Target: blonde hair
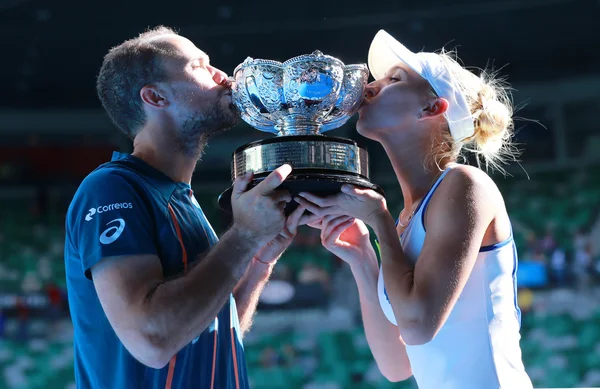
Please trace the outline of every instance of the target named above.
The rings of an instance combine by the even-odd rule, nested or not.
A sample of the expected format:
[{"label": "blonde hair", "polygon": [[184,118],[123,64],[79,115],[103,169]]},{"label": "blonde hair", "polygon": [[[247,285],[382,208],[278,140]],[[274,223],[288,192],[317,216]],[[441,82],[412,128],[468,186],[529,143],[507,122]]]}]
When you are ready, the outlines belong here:
[{"label": "blonde hair", "polygon": [[489,71],[482,69],[478,76],[457,62],[455,53],[443,50],[438,54],[450,71],[457,88],[464,94],[474,121],[475,134],[459,143],[454,140],[448,129],[443,132],[443,141],[439,148],[434,151],[435,161],[437,165],[444,160],[456,160],[460,158],[463,150],[473,153],[480,168],[483,160],[486,170],[490,167],[504,172],[502,166],[509,160],[516,160],[519,152],[512,140],[514,132],[513,109],[509,86],[504,79],[497,77],[497,72]]}]

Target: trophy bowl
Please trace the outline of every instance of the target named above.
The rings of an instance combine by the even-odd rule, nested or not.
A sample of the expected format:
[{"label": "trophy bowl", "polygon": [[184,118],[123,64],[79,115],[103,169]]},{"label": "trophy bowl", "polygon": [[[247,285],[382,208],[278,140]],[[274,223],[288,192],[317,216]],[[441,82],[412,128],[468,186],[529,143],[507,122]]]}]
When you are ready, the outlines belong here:
[{"label": "trophy bowl", "polygon": [[[323,133],[342,126],[357,112],[362,102],[369,73],[366,64],[345,65],[337,58],[316,51],[310,54],[295,57],[282,63],[270,60],[248,58],[233,71],[232,99],[243,121],[258,130],[271,133],[276,136],[242,145],[233,152],[231,167],[231,180],[253,171],[254,177],[250,187],[256,185],[275,169],[285,163],[292,165],[292,172],[280,187],[289,190],[292,196],[300,192],[309,192],[319,195],[329,195],[339,192],[342,184],[352,184],[384,193],[380,187],[370,182],[369,157],[366,148],[355,141],[347,138],[324,136]],[[221,209],[230,210],[232,186],[218,197]],[[290,212],[298,205],[292,201],[286,208],[286,213]]]}]

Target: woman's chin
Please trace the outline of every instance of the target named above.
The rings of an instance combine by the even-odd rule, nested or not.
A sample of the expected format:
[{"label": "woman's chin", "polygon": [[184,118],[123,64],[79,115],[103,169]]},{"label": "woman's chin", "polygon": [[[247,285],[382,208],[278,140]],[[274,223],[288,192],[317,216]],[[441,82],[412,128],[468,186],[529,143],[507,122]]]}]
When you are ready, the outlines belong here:
[{"label": "woman's chin", "polygon": [[359,119],[357,122],[356,126],[356,130],[358,134],[368,139],[375,141],[379,141],[378,132],[377,128],[372,126],[368,121]]},{"label": "woman's chin", "polygon": [[356,124],[356,130],[359,134],[363,136],[368,136],[365,134],[368,134],[368,125],[366,121],[360,116]]}]

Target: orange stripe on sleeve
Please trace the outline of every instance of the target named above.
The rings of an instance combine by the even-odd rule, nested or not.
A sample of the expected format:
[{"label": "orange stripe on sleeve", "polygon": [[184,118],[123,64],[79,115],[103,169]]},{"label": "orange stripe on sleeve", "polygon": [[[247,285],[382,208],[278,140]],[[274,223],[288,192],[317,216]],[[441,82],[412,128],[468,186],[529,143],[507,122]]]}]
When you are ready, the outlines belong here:
[{"label": "orange stripe on sleeve", "polygon": [[231,338],[232,354],[234,366],[234,373],[235,377],[236,389],[240,389],[239,382],[238,365],[236,347],[235,336],[234,332],[233,319],[231,311],[231,305],[230,308],[230,328]]},{"label": "orange stripe on sleeve", "polygon": [[[184,272],[187,271],[187,252],[185,248],[182,236],[180,227],[178,222],[174,211],[170,203],[168,206],[171,217],[172,218],[181,247],[182,251],[182,260],[184,268]],[[169,366],[165,389],[171,389],[175,368],[177,355],[174,355],[170,362],[169,361]]]},{"label": "orange stripe on sleeve", "polygon": [[213,356],[212,371],[211,380],[211,384],[210,389],[214,389],[215,372],[216,368],[216,363],[217,343],[217,330],[215,327],[214,335],[214,339]]},{"label": "orange stripe on sleeve", "polygon": [[175,227],[178,238],[179,241],[181,246],[182,252],[182,260],[184,267],[184,272],[187,271],[187,252],[185,248],[182,236],[180,227],[173,209],[171,205],[169,203],[169,211]]},{"label": "orange stripe on sleeve", "polygon": [[231,328],[232,351],[233,360],[234,364],[234,373],[235,377],[236,389],[240,389],[239,382],[238,368],[237,357],[235,339],[234,328]]}]

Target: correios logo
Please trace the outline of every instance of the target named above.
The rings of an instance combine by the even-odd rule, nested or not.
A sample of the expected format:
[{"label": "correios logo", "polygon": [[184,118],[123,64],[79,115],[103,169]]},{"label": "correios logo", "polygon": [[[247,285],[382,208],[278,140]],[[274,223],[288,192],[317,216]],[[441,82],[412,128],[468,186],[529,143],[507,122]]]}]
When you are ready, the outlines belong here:
[{"label": "correios logo", "polygon": [[133,208],[133,207],[132,203],[114,203],[109,205],[105,205],[89,209],[88,213],[85,217],[86,222],[87,221],[91,221],[93,217],[97,212],[98,214],[114,210],[125,209],[129,209]]}]

